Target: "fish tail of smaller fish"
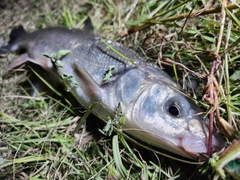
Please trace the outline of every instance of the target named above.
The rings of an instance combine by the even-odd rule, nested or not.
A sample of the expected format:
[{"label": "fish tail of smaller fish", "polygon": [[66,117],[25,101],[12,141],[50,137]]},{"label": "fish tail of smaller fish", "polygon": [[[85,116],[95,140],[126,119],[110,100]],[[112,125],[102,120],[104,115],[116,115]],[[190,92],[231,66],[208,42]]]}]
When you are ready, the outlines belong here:
[{"label": "fish tail of smaller fish", "polygon": [[19,48],[18,44],[16,42],[18,38],[19,40],[19,37],[21,37],[27,34],[27,33],[23,26],[21,25],[20,25],[16,27],[11,31],[10,36],[10,41],[9,39],[8,45],[4,46],[3,45],[0,49],[0,54],[4,54],[14,51],[18,50]]}]

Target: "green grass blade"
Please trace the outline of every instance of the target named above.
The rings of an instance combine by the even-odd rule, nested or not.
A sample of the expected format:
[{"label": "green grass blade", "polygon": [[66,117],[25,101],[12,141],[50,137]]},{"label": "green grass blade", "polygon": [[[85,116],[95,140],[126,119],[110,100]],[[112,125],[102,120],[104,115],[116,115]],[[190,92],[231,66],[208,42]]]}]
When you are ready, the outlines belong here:
[{"label": "green grass blade", "polygon": [[113,155],[116,167],[117,167],[117,169],[120,173],[121,177],[125,179],[126,178],[128,173],[127,172],[127,171],[122,162],[120,150],[119,152],[119,148],[118,135],[115,135],[112,140],[113,151]]}]

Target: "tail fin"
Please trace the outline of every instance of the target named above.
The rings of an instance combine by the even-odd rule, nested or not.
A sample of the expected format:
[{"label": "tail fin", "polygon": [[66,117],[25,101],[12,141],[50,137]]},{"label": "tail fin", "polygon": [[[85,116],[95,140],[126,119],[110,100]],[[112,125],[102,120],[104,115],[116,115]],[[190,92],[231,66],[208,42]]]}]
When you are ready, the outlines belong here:
[{"label": "tail fin", "polygon": [[26,34],[27,34],[27,33],[23,27],[24,26],[20,25],[16,27],[11,31],[10,35],[10,39],[8,43],[8,45],[0,47],[0,56],[1,54],[5,54],[7,53],[15,50],[15,49],[13,50],[12,47],[17,39],[22,36]]},{"label": "tail fin", "polygon": [[11,31],[10,35],[10,39],[8,43],[9,45],[13,44],[16,40],[17,39],[22,36],[26,34],[27,34],[27,33],[22,25],[20,25],[16,27]]},{"label": "tail fin", "polygon": [[7,46],[2,46],[4,47],[0,47],[0,56],[1,54],[5,54],[11,51],[9,49],[11,48]]}]

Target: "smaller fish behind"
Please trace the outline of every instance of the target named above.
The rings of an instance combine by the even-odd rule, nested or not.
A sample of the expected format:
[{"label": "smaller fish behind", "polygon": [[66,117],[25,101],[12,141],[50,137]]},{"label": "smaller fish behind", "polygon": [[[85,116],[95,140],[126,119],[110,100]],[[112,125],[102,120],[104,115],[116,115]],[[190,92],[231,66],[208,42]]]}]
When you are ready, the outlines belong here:
[{"label": "smaller fish behind", "polygon": [[[62,27],[54,27],[40,30],[30,33],[25,33],[7,46],[3,47],[3,50],[11,52],[21,50],[24,52],[21,56],[10,64],[8,68],[10,70],[26,62],[31,62],[39,65],[60,83],[67,85],[67,91],[71,92],[81,105],[88,109],[92,104],[96,104],[92,111],[95,115],[106,121],[111,116],[112,118],[120,103],[122,108],[122,112],[125,123],[122,127],[123,131],[144,142],[188,158],[197,160],[207,154],[208,128],[207,121],[196,104],[184,95],[181,91],[179,86],[164,72],[150,63],[135,52],[116,42],[98,37],[92,33],[76,29],[70,29]],[[42,54],[55,54],[61,50],[70,50],[70,52],[61,58],[61,66],[58,66]],[[224,147],[224,142],[215,131],[213,138],[213,150],[218,151]],[[113,67],[111,76],[107,80],[103,78],[109,70],[109,67]],[[129,59],[134,62],[130,63]]]}]

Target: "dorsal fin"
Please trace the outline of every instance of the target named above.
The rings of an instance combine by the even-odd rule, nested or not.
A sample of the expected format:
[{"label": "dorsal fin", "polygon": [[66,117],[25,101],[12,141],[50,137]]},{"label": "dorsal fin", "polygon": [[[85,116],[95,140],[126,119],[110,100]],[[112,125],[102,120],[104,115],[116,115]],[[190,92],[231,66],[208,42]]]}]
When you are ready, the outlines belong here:
[{"label": "dorsal fin", "polygon": [[94,32],[94,28],[92,24],[91,18],[89,17],[85,20],[83,30],[89,32]]}]

